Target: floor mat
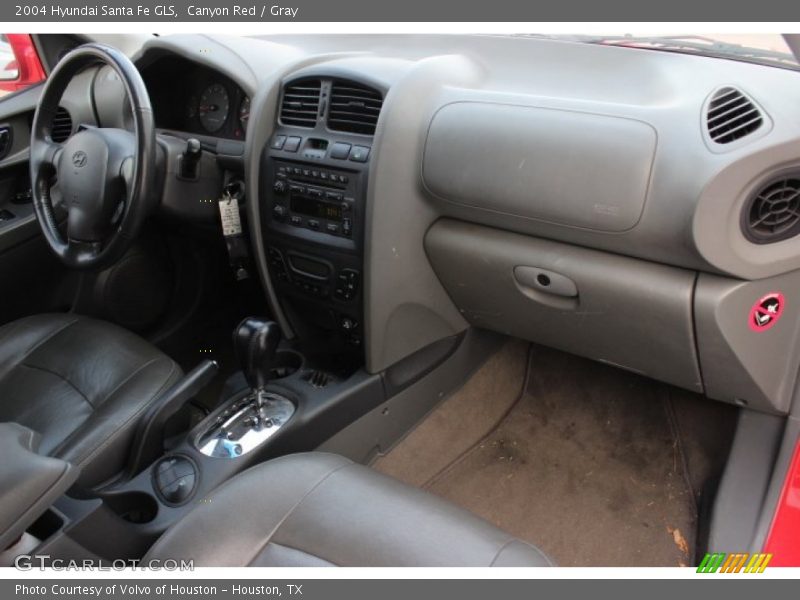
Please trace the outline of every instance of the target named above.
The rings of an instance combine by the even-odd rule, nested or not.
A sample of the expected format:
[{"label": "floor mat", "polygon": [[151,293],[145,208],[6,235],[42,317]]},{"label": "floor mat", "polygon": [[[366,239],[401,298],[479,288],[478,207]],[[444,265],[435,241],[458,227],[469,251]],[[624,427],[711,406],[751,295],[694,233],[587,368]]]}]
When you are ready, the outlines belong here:
[{"label": "floor mat", "polygon": [[[538,545],[561,566],[675,566],[692,564],[696,521],[696,507],[671,405],[676,398],[684,404],[710,403],[701,397],[615,368],[556,351],[534,346],[531,351],[527,390],[494,430],[421,486],[464,507],[517,536]],[[419,465],[431,458],[417,453]]]},{"label": "floor mat", "polygon": [[386,454],[377,458],[371,466],[386,474],[415,486],[422,486],[467,451],[495,428],[522,394],[527,367],[528,343],[511,339],[485,363],[461,388],[442,402],[413,430]]}]

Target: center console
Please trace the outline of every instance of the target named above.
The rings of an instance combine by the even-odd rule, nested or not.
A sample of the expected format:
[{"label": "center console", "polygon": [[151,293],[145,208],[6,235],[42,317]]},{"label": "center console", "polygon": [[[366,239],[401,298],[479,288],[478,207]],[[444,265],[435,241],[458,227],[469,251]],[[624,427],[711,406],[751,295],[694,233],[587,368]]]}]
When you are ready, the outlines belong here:
[{"label": "center console", "polygon": [[[164,392],[142,418],[135,435],[128,466],[120,476],[88,495],[72,498],[62,494],[53,504],[53,495],[45,498],[41,509],[46,512],[33,524],[16,519],[31,534],[14,546],[17,551],[23,542],[38,553],[58,558],[73,556],[77,550],[96,558],[139,559],[162,533],[200,503],[212,501],[215,488],[252,465],[287,454],[312,450],[366,412],[385,401],[382,377],[359,370],[343,378],[323,371],[285,343],[279,324],[262,318],[248,317],[234,330],[233,345],[241,369],[225,382],[217,407],[198,422],[191,422],[186,429],[168,437],[165,423],[177,415],[217,373],[217,365],[207,359]],[[55,480],[62,462],[26,453],[26,461],[51,461]],[[53,488],[55,497],[62,493],[74,478],[65,478]],[[8,532],[3,541],[19,536],[20,528]],[[15,471],[9,480],[22,480]]]},{"label": "center console", "polygon": [[[336,332],[347,345],[360,346],[362,338],[361,330],[363,307],[361,291],[362,286],[364,221],[367,174],[365,163],[348,160],[354,145],[308,137],[280,134],[275,135],[265,158],[264,172],[269,185],[262,199],[266,198],[269,209],[264,212],[267,246],[267,258],[273,282],[285,308],[307,323],[330,332]],[[321,148],[340,148],[345,158],[337,159],[332,150],[323,155]],[[286,150],[289,140],[289,149],[299,143],[299,153]],[[369,156],[365,146],[361,156]]]},{"label": "center console", "polygon": [[[262,156],[261,178],[262,226],[271,278],[283,307],[295,327],[308,326],[333,335],[347,347],[361,351],[363,311],[363,253],[368,169],[373,136],[345,131],[332,131],[329,127],[326,113],[328,94],[354,93],[323,81],[320,89],[313,92],[319,95],[318,112],[309,118],[308,127],[295,126],[296,105],[290,103],[298,89],[285,90],[281,107],[282,117]],[[344,96],[330,98],[334,107]]]}]

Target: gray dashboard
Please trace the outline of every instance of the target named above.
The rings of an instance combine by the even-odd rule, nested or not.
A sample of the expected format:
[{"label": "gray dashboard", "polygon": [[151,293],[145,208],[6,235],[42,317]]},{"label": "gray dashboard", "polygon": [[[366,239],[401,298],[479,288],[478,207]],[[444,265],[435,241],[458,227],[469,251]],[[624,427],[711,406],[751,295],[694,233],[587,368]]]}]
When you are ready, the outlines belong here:
[{"label": "gray dashboard", "polygon": [[[304,74],[348,77],[387,90],[370,157],[364,263],[365,338],[367,370],[377,373],[432,342],[474,325],[552,345],[725,400],[773,412],[787,412],[798,364],[798,325],[794,306],[800,296],[800,235],[765,243],[748,238],[743,223],[760,191],[800,174],[800,72],[720,59],[523,37],[467,36],[274,36],[262,39],[182,35],[151,39],[137,56],[141,69],[168,55],[184,57],[233,81],[252,101],[243,154],[251,220],[260,221],[259,158],[276,125],[276,111],[282,86],[289,78]],[[750,307],[764,295],[780,291],[791,317],[759,333],[748,325]],[[714,115],[726,115],[729,100],[743,114],[758,116],[745,134],[729,143],[715,142]],[[266,291],[274,298],[261,232],[250,231]]]}]

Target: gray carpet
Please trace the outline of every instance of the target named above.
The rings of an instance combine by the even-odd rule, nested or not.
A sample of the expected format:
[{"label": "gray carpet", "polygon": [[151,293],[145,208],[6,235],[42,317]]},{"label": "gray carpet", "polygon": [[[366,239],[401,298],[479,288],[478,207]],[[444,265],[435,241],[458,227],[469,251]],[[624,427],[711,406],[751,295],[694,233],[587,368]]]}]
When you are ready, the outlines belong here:
[{"label": "gray carpet", "polygon": [[[521,538],[537,544],[561,566],[673,566],[693,564],[697,518],[693,487],[701,486],[727,440],[727,434],[715,436],[720,443],[686,443],[676,434],[681,428],[701,436],[693,415],[695,410],[725,431],[736,410],[624,371],[555,351],[534,346],[531,350],[527,389],[506,415],[486,436],[423,482],[417,476],[415,483],[464,507]],[[376,466],[390,473],[432,472],[428,460],[441,464],[440,437],[432,426],[420,427]],[[449,427],[466,427],[469,440],[477,427],[453,416]],[[496,411],[488,411],[484,418],[476,417],[486,428]],[[454,402],[448,409],[450,415],[460,414]],[[686,473],[689,464],[700,465],[695,473]]]}]

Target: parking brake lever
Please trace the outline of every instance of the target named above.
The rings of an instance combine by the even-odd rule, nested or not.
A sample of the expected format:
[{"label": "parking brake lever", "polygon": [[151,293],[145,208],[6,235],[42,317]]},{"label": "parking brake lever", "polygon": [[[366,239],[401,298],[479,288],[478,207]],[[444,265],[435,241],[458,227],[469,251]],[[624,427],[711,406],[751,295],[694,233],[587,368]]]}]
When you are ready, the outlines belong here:
[{"label": "parking brake lever", "polygon": [[211,360],[204,360],[190,372],[163,393],[158,399],[153,402],[139,423],[128,463],[127,476],[133,477],[157,458],[163,454],[163,441],[166,422],[211,381],[218,371],[218,362]]}]

